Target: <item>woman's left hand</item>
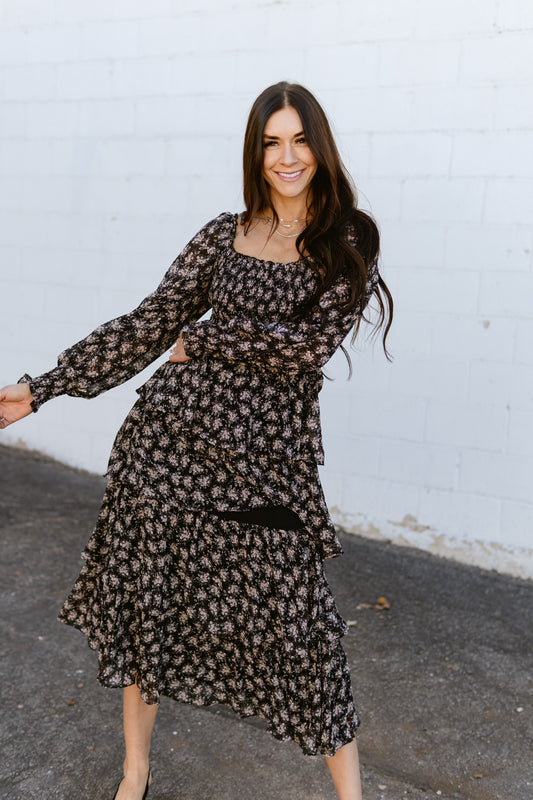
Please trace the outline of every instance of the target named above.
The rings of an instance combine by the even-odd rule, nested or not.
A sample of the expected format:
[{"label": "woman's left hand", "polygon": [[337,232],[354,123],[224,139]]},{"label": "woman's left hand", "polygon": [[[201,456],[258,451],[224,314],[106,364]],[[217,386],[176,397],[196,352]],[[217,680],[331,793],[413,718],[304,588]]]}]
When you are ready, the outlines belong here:
[{"label": "woman's left hand", "polygon": [[183,363],[191,359],[186,355],[182,339],[181,334],[173,347],[170,352],[169,360],[172,362]]}]

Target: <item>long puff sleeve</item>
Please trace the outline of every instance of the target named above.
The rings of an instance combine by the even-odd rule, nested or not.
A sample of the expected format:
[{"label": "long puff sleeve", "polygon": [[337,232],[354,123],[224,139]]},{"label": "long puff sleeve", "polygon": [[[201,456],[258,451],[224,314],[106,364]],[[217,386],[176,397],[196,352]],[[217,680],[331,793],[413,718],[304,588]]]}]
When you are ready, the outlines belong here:
[{"label": "long puff sleeve", "polygon": [[34,400],[34,411],[47,400],[62,394],[90,398],[124,382],[142,370],[168,349],[177,338],[184,325],[198,319],[211,306],[208,296],[211,277],[216,263],[219,240],[232,217],[228,214],[222,214],[202,228],[171,265],[157,289],[143,300],[133,311],[101,325],[85,338],[59,355],[57,367],[37,378],[28,380]]},{"label": "long puff sleeve", "polygon": [[348,295],[347,281],[340,281],[323,294],[318,302],[303,319],[296,321],[264,322],[254,319],[230,319],[226,321],[208,320],[189,324],[183,328],[182,335],[186,353],[191,358],[214,356],[232,360],[260,362],[270,368],[299,371],[321,369],[340,345],[366,307],[379,280],[378,266],[374,264],[370,270],[363,301],[347,313],[340,310]]}]

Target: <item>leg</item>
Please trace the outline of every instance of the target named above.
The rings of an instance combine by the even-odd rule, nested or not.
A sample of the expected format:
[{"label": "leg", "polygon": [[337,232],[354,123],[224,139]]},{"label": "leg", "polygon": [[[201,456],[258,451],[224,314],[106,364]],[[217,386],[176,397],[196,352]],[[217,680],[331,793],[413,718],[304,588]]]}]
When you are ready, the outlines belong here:
[{"label": "leg", "polygon": [[336,752],[334,756],[330,757],[326,756],[326,762],[330,771],[339,800],[362,800],[362,793],[360,777],[358,751],[355,739],[345,745]]},{"label": "leg", "polygon": [[148,705],[143,702],[138,688],[135,684],[124,688],[123,693],[123,708],[124,734],[126,754],[124,765],[124,777],[116,796],[117,800],[141,800],[146,784],[149,767],[149,754],[152,730],[159,705]]}]

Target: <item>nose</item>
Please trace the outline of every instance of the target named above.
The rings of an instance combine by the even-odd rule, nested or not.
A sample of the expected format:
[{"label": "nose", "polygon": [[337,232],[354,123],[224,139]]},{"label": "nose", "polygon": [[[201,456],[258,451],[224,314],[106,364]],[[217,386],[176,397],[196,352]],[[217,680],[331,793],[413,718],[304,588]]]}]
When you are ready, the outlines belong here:
[{"label": "nose", "polygon": [[291,165],[297,162],[297,158],[294,151],[291,143],[287,141],[282,147],[281,157],[280,159],[281,163],[287,165]]}]

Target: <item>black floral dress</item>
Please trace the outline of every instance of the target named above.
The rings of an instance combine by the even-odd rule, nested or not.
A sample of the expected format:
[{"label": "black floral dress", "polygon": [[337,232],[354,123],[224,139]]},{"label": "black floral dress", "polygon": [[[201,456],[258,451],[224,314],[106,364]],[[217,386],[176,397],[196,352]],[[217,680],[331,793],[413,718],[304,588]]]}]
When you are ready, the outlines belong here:
[{"label": "black floral dress", "polygon": [[[157,703],[161,695],[196,704],[224,703],[243,716],[260,715],[275,738],[295,740],[306,754],[332,754],[353,738],[359,722],[353,703],[349,672],[340,640],[346,631],[323,573],[322,560],[342,552],[323,498],[317,467],[323,460],[318,401],[322,378],[320,370],[345,337],[363,306],[346,315],[339,310],[347,289],[343,281],[330,288],[302,320],[290,321],[296,309],[314,292],[317,278],[304,259],[284,265],[237,253],[232,247],[239,215],[224,213],[206,225],[175,260],[158,288],[132,312],[103,325],[59,356],[57,368],[29,381],[35,408],[56,395],[91,397],[125,381],[165,352],[181,333],[190,362],[163,364],[138,391],[139,399],[118,432],[109,462],[109,479],[97,525],[85,551],[83,569],[60,613],[60,619],[84,632],[99,658],[99,681],[112,688],[138,683],[144,702]],[[373,264],[367,287],[367,302],[379,278]],[[199,320],[210,307],[211,318]]]}]

